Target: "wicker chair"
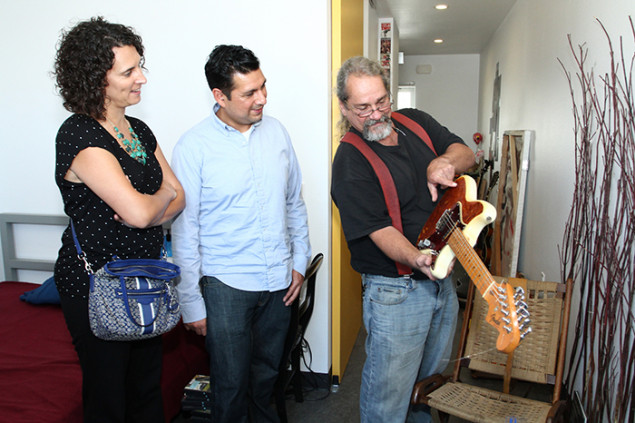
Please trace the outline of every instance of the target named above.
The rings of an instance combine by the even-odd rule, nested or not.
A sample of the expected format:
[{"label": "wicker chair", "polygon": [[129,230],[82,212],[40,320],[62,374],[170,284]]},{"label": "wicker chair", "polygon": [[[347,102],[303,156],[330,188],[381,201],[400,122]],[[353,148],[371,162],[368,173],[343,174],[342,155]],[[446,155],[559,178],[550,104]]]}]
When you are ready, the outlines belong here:
[{"label": "wicker chair", "polygon": [[[497,331],[485,319],[487,304],[480,295],[474,295],[474,288],[470,283],[457,359],[452,376],[433,375],[419,382],[414,387],[411,399],[411,404],[426,404],[438,410],[442,421],[447,421],[448,414],[470,421],[488,423],[517,421],[525,423],[534,422],[559,422],[564,420],[565,401],[559,400],[563,374],[572,285],[570,279],[566,284],[509,278],[509,282],[514,286],[522,286],[526,294],[526,301],[530,314],[532,331],[511,354],[504,354],[492,347],[496,344]],[[510,394],[511,379],[523,380],[531,383],[553,385],[551,398],[544,402]],[[459,376],[462,367],[472,369],[472,375],[494,375],[499,379],[493,381],[497,385],[502,385],[500,391],[483,388],[460,382]]]}]

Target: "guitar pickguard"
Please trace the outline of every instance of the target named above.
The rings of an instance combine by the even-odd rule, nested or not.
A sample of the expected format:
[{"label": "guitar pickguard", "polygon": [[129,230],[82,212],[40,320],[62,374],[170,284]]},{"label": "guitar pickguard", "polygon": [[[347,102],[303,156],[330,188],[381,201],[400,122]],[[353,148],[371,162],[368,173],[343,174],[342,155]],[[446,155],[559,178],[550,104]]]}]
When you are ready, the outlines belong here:
[{"label": "guitar pickguard", "polygon": [[463,176],[456,180],[458,186],[448,190],[441,199],[422,230],[417,241],[417,246],[422,252],[433,254],[434,263],[431,269],[434,276],[438,279],[445,278],[449,272],[449,266],[456,255],[447,244],[447,238],[454,229],[459,228],[472,247],[475,245],[481,231],[488,224],[493,223],[496,217],[496,209],[489,203],[476,199],[477,189],[475,181],[471,178]]}]

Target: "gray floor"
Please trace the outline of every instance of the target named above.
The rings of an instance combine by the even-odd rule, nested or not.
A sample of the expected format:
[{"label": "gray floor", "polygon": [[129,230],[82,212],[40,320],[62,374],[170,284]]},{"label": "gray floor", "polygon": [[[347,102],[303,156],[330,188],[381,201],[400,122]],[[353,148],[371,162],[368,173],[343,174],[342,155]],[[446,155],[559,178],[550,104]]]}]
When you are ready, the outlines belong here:
[{"label": "gray floor", "polygon": [[[359,391],[362,369],[365,358],[364,345],[365,331],[362,327],[357,339],[350,359],[341,382],[336,392],[326,389],[313,389],[305,386],[304,402],[298,403],[290,394],[286,402],[288,419],[289,423],[359,423]],[[514,386],[513,394],[549,401],[549,391],[541,390],[533,390],[529,393],[529,386],[518,381]],[[499,380],[480,379],[476,380],[471,378],[469,372],[464,370],[461,375],[463,381],[475,383],[481,386],[499,389],[503,382]],[[454,343],[454,349],[451,360],[456,360],[456,353],[462,320],[463,308],[461,308]],[[464,423],[466,420],[450,416],[449,423]],[[437,423],[441,420],[433,409],[433,422]],[[447,375],[452,372],[454,361],[452,361],[446,371]],[[187,422],[187,419],[177,419],[174,423]]]},{"label": "gray floor", "polygon": [[364,346],[365,332],[362,328],[359,334],[341,382],[335,393],[325,389],[316,390],[306,393],[304,402],[298,403],[292,398],[287,400],[287,412],[289,423],[336,423],[359,422],[359,392],[362,369],[365,358]]},{"label": "gray floor", "polygon": [[[293,398],[289,398],[286,403],[289,423],[359,423],[359,391],[362,369],[365,358],[364,345],[365,331],[362,327],[359,334],[341,383],[338,388],[337,392],[329,392],[325,389],[310,392],[306,393],[306,400],[301,403],[296,403]],[[537,385],[515,381],[512,387],[513,394],[543,401],[550,402],[551,388],[537,387]],[[462,381],[497,390],[501,389],[503,380],[495,379],[473,379],[468,370],[463,370],[461,374]],[[462,321],[463,307],[461,307],[454,342],[454,347],[450,364],[446,370],[445,374],[451,374],[457,354],[458,343]],[[452,416],[449,419],[449,423],[463,423],[468,421]],[[434,409],[432,415],[434,423],[441,422]]]},{"label": "gray floor", "polygon": [[[289,423],[358,423],[360,419],[359,408],[359,390],[363,363],[365,359],[364,342],[366,333],[362,327],[357,339],[349,362],[337,391],[329,393],[325,389],[308,393],[304,403],[296,403],[292,398],[287,400],[287,411]],[[460,423],[465,421],[457,418],[451,418],[449,423]],[[433,410],[433,422],[439,422],[438,417]]]}]

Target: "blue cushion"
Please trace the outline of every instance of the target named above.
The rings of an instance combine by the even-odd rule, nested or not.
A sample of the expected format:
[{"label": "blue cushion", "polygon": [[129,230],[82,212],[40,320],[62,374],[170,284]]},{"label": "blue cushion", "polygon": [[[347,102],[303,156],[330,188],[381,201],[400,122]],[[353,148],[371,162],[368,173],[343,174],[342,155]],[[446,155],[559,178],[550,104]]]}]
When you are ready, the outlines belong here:
[{"label": "blue cushion", "polygon": [[39,287],[31,291],[27,291],[19,297],[20,299],[29,303],[36,304],[60,304],[60,298],[53,277],[50,277]]}]

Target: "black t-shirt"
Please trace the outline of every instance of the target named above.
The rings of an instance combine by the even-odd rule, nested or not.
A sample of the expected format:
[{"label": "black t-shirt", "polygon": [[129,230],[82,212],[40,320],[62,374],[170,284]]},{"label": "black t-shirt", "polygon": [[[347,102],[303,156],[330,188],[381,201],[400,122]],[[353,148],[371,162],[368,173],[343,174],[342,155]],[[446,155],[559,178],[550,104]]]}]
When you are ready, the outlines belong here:
[{"label": "black t-shirt", "polygon": [[[140,193],[153,194],[160,188],[163,176],[161,168],[154,154],[157,144],[156,139],[147,125],[136,118],[126,117],[146,150],[147,156],[146,165],[142,164],[129,156],[112,136],[95,120],[87,116],[74,114],[61,125],[56,138],[56,160],[55,179],[62,196],[65,212],[73,221],[81,247],[95,272],[115,255],[120,258],[159,258],[163,240],[163,232],[160,226],[144,229],[130,228],[114,220],[115,211],[84,184],[67,181],[64,177],[78,153],[87,147],[97,147],[105,149],[114,155],[132,184]],[[62,243],[55,266],[54,278],[61,296],[87,298],[89,279],[83,264],[78,258],[69,226],[62,235]]]},{"label": "black t-shirt", "polygon": [[[392,225],[379,180],[370,164],[358,149],[348,143],[341,142],[338,148],[333,162],[332,175],[331,195],[340,212],[343,230],[351,253],[351,265],[357,272],[394,277],[398,276],[395,262],[385,255],[374,243],[369,236],[372,232]],[[393,121],[398,133],[398,146],[385,146],[377,142],[365,141],[387,166],[393,178],[399,198],[404,235],[410,242],[415,243],[422,228],[436,205],[432,201],[427,185],[427,166],[437,156],[420,138],[399,122]],[[403,109],[398,112],[412,119],[425,129],[431,139],[437,153],[441,156],[452,143],[464,143],[458,136],[452,133],[426,113],[415,109]],[[426,277],[422,274],[416,271],[414,277],[420,279]],[[351,130],[361,137],[359,132],[352,128]]]}]

